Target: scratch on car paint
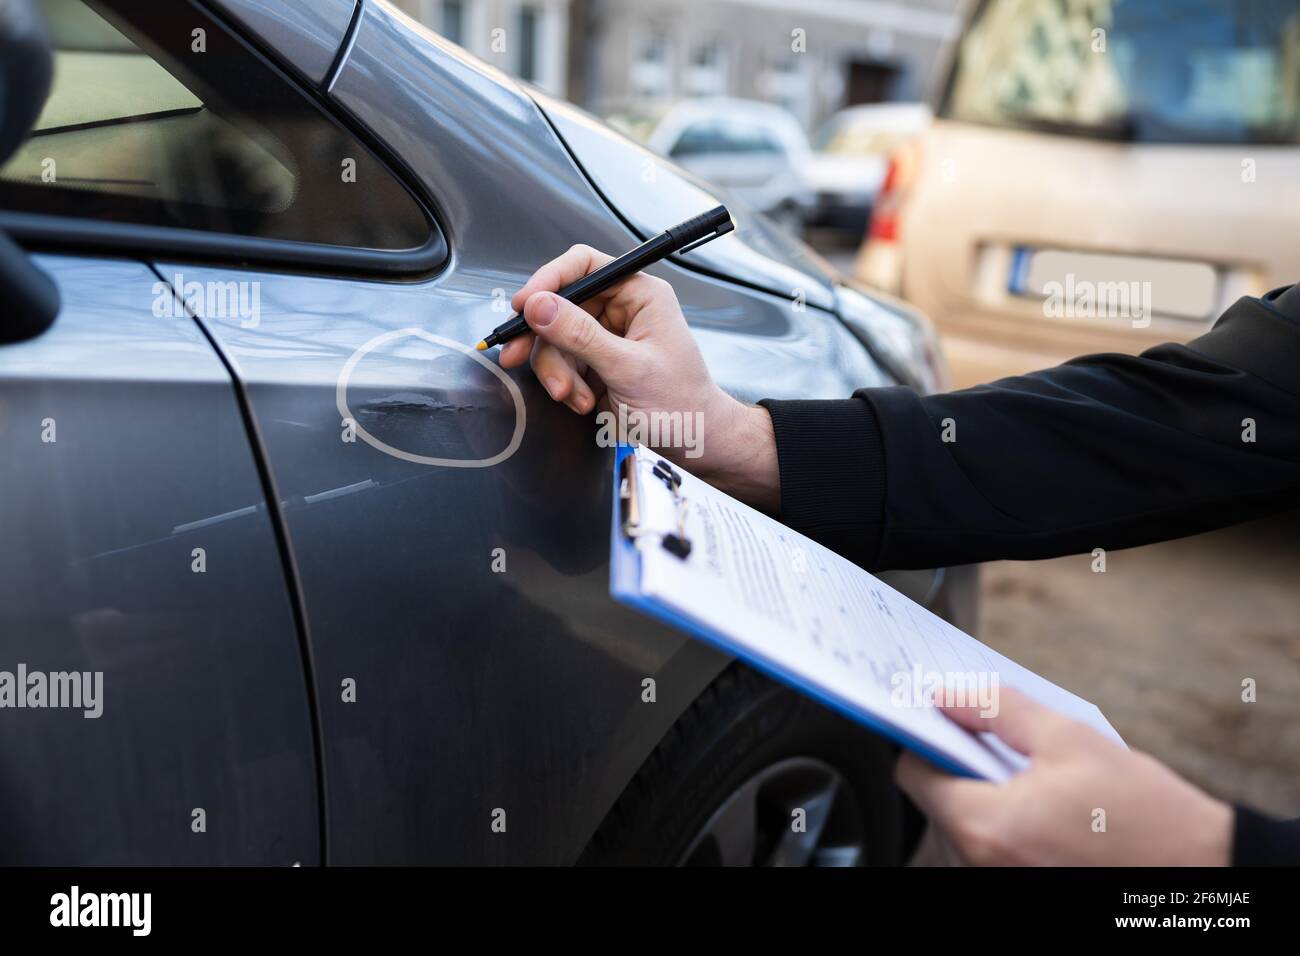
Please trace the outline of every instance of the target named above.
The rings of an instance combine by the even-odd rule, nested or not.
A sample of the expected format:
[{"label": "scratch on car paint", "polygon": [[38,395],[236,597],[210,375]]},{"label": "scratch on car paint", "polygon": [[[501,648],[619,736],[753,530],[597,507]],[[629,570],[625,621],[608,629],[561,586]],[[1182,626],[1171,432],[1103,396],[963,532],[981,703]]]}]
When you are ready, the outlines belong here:
[{"label": "scratch on car paint", "polygon": [[484,407],[475,403],[453,402],[438,399],[431,395],[405,392],[367,401],[360,411],[384,414],[392,412],[472,412]]},{"label": "scratch on car paint", "polygon": [[[494,362],[462,343],[415,328],[405,328],[384,333],[367,341],[352,354],[342,368],[336,386],[336,406],[343,420],[352,422],[355,427],[355,434],[372,447],[390,456],[415,463],[438,467],[471,468],[489,467],[506,461],[517,451],[522,441],[526,423],[526,411],[522,394],[517,384]],[[515,411],[515,426],[510,441],[502,451],[492,457],[475,459],[457,459],[418,455],[389,445],[367,431],[350,409],[347,402],[347,388],[351,375],[362,358],[371,351],[387,343],[407,337],[420,338],[444,348],[459,352],[488,370],[504,384],[512,400]],[[415,397],[422,405],[425,400],[435,401],[432,396],[411,393],[403,402]],[[477,406],[471,406],[460,410],[474,410]]]}]

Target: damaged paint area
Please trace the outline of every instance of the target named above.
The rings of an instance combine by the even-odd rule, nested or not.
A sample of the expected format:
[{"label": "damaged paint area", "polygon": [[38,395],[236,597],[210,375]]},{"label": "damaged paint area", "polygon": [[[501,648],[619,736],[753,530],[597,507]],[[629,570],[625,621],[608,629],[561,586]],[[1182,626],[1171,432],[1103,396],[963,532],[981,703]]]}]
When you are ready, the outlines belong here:
[{"label": "damaged paint area", "polygon": [[[336,386],[336,402],[343,429],[380,452],[405,461],[437,467],[468,468],[490,467],[508,460],[520,447],[526,424],[525,404],[519,386],[495,363],[464,344],[414,327],[386,332],[367,341],[352,354],[342,368]],[[447,457],[447,448],[464,450],[463,457]],[[434,448],[444,455],[425,454]]]}]

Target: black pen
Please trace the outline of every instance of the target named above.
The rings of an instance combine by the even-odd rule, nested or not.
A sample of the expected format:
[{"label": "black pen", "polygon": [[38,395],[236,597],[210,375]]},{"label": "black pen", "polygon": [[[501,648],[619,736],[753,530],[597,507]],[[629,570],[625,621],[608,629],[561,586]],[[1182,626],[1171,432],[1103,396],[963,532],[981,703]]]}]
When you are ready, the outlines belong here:
[{"label": "black pen", "polygon": [[[675,253],[683,253],[734,230],[734,225],[725,206],[718,207],[668,229],[593,272],[558,291],[557,295],[576,304],[581,304],[645,268]],[[529,327],[522,315],[518,314],[494,330],[475,346],[479,352],[507,342],[528,331]]]}]

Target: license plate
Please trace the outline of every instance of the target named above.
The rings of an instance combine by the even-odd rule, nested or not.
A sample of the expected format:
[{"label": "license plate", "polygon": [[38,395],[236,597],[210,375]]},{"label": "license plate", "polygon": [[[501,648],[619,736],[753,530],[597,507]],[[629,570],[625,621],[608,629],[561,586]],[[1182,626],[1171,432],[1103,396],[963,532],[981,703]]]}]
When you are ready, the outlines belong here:
[{"label": "license plate", "polygon": [[1213,265],[1201,262],[1023,247],[1014,248],[1007,290],[1013,295],[1044,300],[1045,315],[1072,318],[1090,318],[1131,320],[1156,315],[1183,319],[1206,320],[1216,317],[1219,296],[1218,275]]}]

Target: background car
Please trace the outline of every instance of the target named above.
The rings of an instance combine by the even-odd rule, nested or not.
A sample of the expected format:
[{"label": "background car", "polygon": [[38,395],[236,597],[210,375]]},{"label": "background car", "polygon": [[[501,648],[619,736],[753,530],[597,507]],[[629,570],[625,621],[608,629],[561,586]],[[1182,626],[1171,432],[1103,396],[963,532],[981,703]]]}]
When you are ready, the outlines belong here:
[{"label": "background car", "polygon": [[637,109],[626,109],[613,112],[603,116],[603,121],[613,129],[639,143],[646,143],[667,112],[668,108],[658,108],[648,106]]},{"label": "background car", "polygon": [[[866,282],[899,293],[937,320],[958,386],[1015,374],[1096,351],[1137,352],[1161,341],[1190,339],[1201,333],[1233,300],[1294,282],[1300,272],[1300,235],[1293,227],[1293,212],[1300,204],[1300,117],[1295,92],[1300,86],[1300,4],[1267,0],[1190,5],[1159,0],[1120,0],[1102,5],[1095,23],[1050,0],[992,0],[976,5],[947,69],[936,120],[920,141],[897,152],[854,271]],[[1149,282],[1149,310],[1045,308],[1045,298],[1060,289],[1132,286]]]},{"label": "background car", "polygon": [[788,232],[797,235],[802,227],[804,211],[811,207],[814,197],[806,177],[811,152],[806,134],[796,118],[782,107],[755,101],[726,98],[703,98],[683,101],[668,111],[648,138],[648,146],[709,183],[723,188],[752,208],[766,214]]},{"label": "background car", "polygon": [[[0,229],[23,247],[0,247],[0,489],[0,670],[103,674],[102,717],[41,707],[5,711],[0,728],[0,862],[33,864],[772,863],[848,864],[898,861],[909,835],[887,743],[691,639],[613,602],[608,590],[611,451],[594,446],[591,425],[549,399],[529,372],[485,367],[469,346],[505,318],[510,294],[542,263],[580,241],[616,252],[717,202],[693,179],[574,108],[522,88],[377,0],[181,0],[164,6],[109,0],[42,2],[55,52],[53,90],[27,141],[49,64],[25,0],[0,15]],[[653,270],[672,282],[715,377],[738,397],[840,397],[863,385],[943,386],[931,328],[919,313],[852,288],[762,217],[736,206],[737,232]],[[887,581],[969,630],[975,621],[971,569],[895,573]],[[809,808],[807,833],[791,833],[790,808]]]},{"label": "background car", "polygon": [[904,143],[921,134],[930,121],[930,110],[925,104],[900,102],[849,107],[838,112],[825,122],[812,139],[812,151],[805,176],[813,196],[813,204],[804,214],[805,226],[828,228],[859,238],[865,232],[871,208],[884,181],[890,156]]}]

